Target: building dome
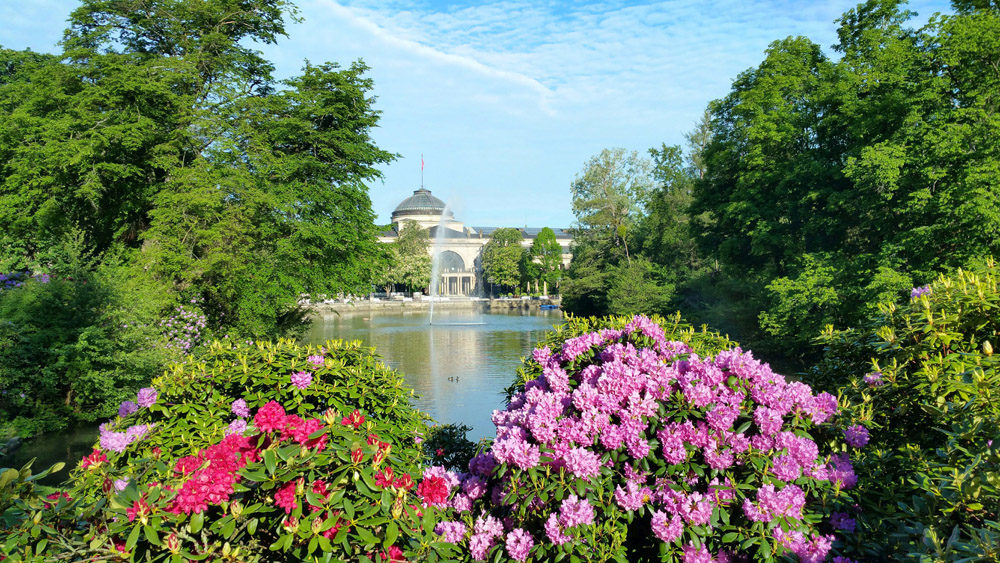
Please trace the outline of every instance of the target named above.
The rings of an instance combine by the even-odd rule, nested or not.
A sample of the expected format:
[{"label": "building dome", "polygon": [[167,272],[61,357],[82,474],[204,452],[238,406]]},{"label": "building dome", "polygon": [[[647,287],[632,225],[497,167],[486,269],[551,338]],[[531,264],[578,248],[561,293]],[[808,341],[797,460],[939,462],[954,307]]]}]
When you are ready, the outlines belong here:
[{"label": "building dome", "polygon": [[[395,209],[392,214],[393,221],[398,217],[416,215],[433,215],[440,216],[447,206],[443,201],[432,195],[430,191],[423,188],[414,191],[413,195],[403,200]],[[453,213],[449,210],[446,216],[453,217]]]}]

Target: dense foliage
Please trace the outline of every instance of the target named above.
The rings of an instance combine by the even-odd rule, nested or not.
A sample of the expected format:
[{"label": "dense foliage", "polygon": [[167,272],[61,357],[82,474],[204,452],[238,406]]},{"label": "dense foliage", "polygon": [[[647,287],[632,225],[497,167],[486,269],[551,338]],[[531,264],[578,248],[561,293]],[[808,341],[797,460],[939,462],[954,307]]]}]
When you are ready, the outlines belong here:
[{"label": "dense foliage", "polygon": [[842,393],[854,418],[871,429],[872,446],[861,453],[858,464],[861,511],[858,531],[867,535],[862,556],[878,559],[912,557],[952,560],[965,558],[994,560],[1000,557],[1000,405],[997,401],[1000,369],[992,344],[1000,341],[1000,325],[996,313],[1000,300],[1000,272],[994,260],[938,279],[928,286],[915,288],[905,304],[883,303],[879,319],[870,326],[846,331],[826,331],[827,356],[810,374],[819,386],[844,386]]},{"label": "dense foliage", "polygon": [[137,11],[132,2],[85,0],[71,15],[59,58],[7,50],[0,51],[0,218],[0,263],[9,270],[47,270],[50,250],[73,228],[83,231],[85,243],[99,260],[118,247],[141,250],[130,257],[184,300],[198,296],[212,326],[256,336],[276,336],[300,324],[296,304],[299,293],[367,292],[381,257],[366,182],[379,175],[375,167],[393,157],[373,144],[369,135],[378,118],[365,65],[306,64],[299,75],[279,83],[272,78],[272,65],[249,45],[275,43],[285,32],[285,20],[295,9],[286,0],[210,1],[153,0]]},{"label": "dense foliage", "polygon": [[522,277],[521,267],[526,250],[521,245],[523,236],[519,230],[514,228],[499,228],[492,233],[488,242],[483,246],[482,255],[482,265],[484,278],[489,284],[498,286],[502,289],[510,289],[517,291]]},{"label": "dense foliage", "polygon": [[[159,373],[167,360],[176,359],[190,351],[191,339],[202,336],[196,321],[178,318],[179,313],[163,319],[173,303],[162,286],[120,259],[106,259],[103,264],[94,265],[84,250],[71,243],[59,245],[60,253],[46,272],[30,275],[25,272],[3,274],[7,285],[0,293],[0,440],[10,435],[28,436],[64,427],[69,420],[92,421],[112,415],[120,402]],[[187,315],[197,313],[189,303]]]},{"label": "dense foliage", "polygon": [[432,264],[429,252],[430,241],[428,231],[415,222],[409,221],[403,221],[400,226],[396,241],[386,249],[388,255],[384,268],[377,276],[377,282],[386,289],[387,294],[396,286],[404,286],[409,292],[427,287],[430,282]]},{"label": "dense foliage", "polygon": [[[706,117],[689,136],[686,160],[675,146],[655,150],[656,189],[646,201],[630,253],[650,260],[652,276],[670,299],[653,310],[683,310],[685,317],[733,334],[759,352],[781,356],[803,367],[820,354],[813,341],[825,325],[855,326],[877,313],[877,303],[894,299],[973,258],[1000,251],[1000,205],[997,200],[1000,159],[998,99],[1000,72],[994,63],[1000,48],[1000,11],[994,2],[955,2],[955,14],[933,16],[924,28],[909,28],[910,14],[899,0],[867,0],[838,19],[836,58],[805,37],[791,37],[771,43],[761,64],[738,75],[728,95],[711,103]],[[585,314],[627,311],[608,294],[619,278],[642,279],[640,273],[622,271],[613,246],[591,252],[585,242],[578,245],[566,284],[568,310]],[[596,215],[590,211],[578,216],[582,242],[603,232],[625,255],[614,214]],[[579,178],[572,186],[575,211],[608,198],[580,195]]]},{"label": "dense foliage", "polygon": [[[664,281],[663,272],[637,251],[643,246],[638,239],[644,231],[639,228],[651,199],[657,197],[653,186],[663,169],[654,169],[652,162],[637,153],[618,149],[605,150],[591,159],[572,184],[573,210],[577,220],[572,248],[573,258],[562,289],[564,307],[575,314],[590,315],[651,313],[664,311],[672,290]],[[646,232],[658,230],[657,226],[645,230]]]},{"label": "dense foliage", "polygon": [[530,284],[534,282],[536,291],[540,282],[542,285],[542,293],[555,293],[562,277],[563,261],[562,257],[563,249],[552,229],[544,226],[537,235],[523,258],[522,279]]},{"label": "dense foliage", "polygon": [[[446,541],[459,544],[471,559],[611,561],[708,561],[717,556],[773,560],[792,552],[804,561],[823,561],[837,541],[833,533],[853,521],[846,511],[854,502],[846,492],[856,482],[842,434],[829,422],[838,412],[837,399],[828,393],[813,394],[807,385],[788,381],[740,349],[718,350],[729,344],[716,334],[695,332],[675,321],[664,326],[638,316],[630,321],[572,322],[535,351],[522,369],[507,409],[493,413],[498,434],[489,451],[471,460],[468,473],[442,477],[443,490],[436,503],[450,508],[437,528]],[[845,431],[851,448],[863,447],[867,436],[860,425]],[[714,359],[703,358],[694,351],[717,352]]]},{"label": "dense foliage", "polygon": [[[235,337],[274,338],[302,331],[305,312],[298,303],[301,294],[367,293],[386,258],[377,237],[366,183],[380,175],[376,167],[394,158],[374,144],[369,134],[379,121],[365,64],[306,63],[298,75],[276,82],[272,65],[252,46],[277,42],[296,9],[286,0],[153,0],[139,3],[122,0],[82,0],[71,14],[58,56],[0,48],[0,274],[51,277],[47,285],[30,283],[0,296],[0,356],[0,425],[24,435],[61,426],[70,418],[108,416],[123,396],[134,392],[180,352],[193,352],[204,328]],[[187,320],[198,318],[200,334],[192,333]]]},{"label": "dense foliage", "polygon": [[370,349],[334,341],[318,349],[285,342],[246,344],[213,343],[202,358],[173,366],[169,372],[120,406],[119,414],[101,428],[100,444],[72,473],[71,486],[46,509],[23,494],[9,515],[22,514],[21,525],[6,535],[4,552],[26,560],[46,561],[94,556],[164,561],[192,558],[214,560],[232,558],[248,561],[301,560],[311,554],[328,561],[397,559],[405,547],[408,556],[428,552],[435,541],[433,511],[422,511],[417,500],[406,500],[419,481],[421,454],[417,441],[426,432],[425,417],[409,405],[410,391],[403,387],[400,375],[380,365]]}]

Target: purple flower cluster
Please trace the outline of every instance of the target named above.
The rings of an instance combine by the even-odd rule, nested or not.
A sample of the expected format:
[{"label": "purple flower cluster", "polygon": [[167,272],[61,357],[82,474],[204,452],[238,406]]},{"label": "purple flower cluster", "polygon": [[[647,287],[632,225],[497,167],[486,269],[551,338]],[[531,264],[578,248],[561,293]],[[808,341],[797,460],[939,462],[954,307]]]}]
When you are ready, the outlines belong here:
[{"label": "purple flower cluster", "polygon": [[248,418],[250,414],[247,403],[244,399],[240,398],[233,401],[231,405],[231,412],[240,418]]},{"label": "purple flower cluster", "polygon": [[325,364],[325,360],[323,355],[311,355],[307,357],[307,361],[313,366],[317,368],[323,367]]},{"label": "purple flower cluster", "polygon": [[[811,486],[850,488],[857,482],[848,455],[825,456],[803,430],[826,422],[838,412],[837,398],[827,393],[814,394],[808,385],[788,380],[738,348],[721,352],[715,358],[700,358],[685,343],[667,341],[663,329],[645,317],[636,317],[622,330],[605,329],[566,340],[558,351],[543,347],[531,354],[542,373],[512,397],[507,409],[492,413],[497,432],[492,450],[469,463],[471,473],[489,479],[494,463],[522,471],[541,466],[571,482],[596,484],[611,478],[614,502],[626,512],[649,508],[653,535],[667,543],[678,542],[687,526],[708,526],[714,510],[740,509],[749,521],[770,522],[779,518],[797,534],[774,539],[796,553],[811,557],[831,549],[825,535],[804,539],[813,529],[804,517],[809,499],[799,480],[807,477]],[[509,468],[488,496],[494,505],[521,501],[542,512],[547,540],[557,546],[574,541],[573,527],[593,524],[598,515],[585,498],[569,497],[544,519],[544,500],[528,497],[516,501]],[[475,559],[484,558],[495,537],[474,531],[469,545]],[[685,561],[713,560],[702,543],[683,548]],[[668,467],[667,476],[655,478],[635,468],[642,461]],[[853,426],[846,439],[857,448],[867,441],[867,430]],[[746,494],[729,477],[735,470],[748,477],[755,487]],[[705,474],[674,472],[670,467],[690,463],[703,464]],[[439,531],[455,544],[462,540],[454,527]],[[763,475],[748,464],[749,459],[763,459]],[[520,534],[506,542],[518,548],[527,543]]]},{"label": "purple flower cluster", "polygon": [[291,374],[290,379],[292,384],[299,389],[305,389],[311,384],[312,380],[312,375],[308,372],[302,371]]},{"label": "purple flower cluster", "polygon": [[[152,426],[143,424],[130,426],[124,431],[114,431],[115,420],[111,420],[99,426],[100,435],[99,440],[102,449],[121,453],[131,444],[145,436]],[[125,400],[121,403],[118,410],[118,417],[125,418],[138,411],[139,408],[147,408],[156,402],[158,394],[155,388],[149,387],[138,390],[136,401]]]},{"label": "purple flower cluster", "polygon": [[932,291],[930,285],[924,285],[926,286],[912,288],[910,293],[911,299],[917,299],[922,296],[926,294],[930,294]]},{"label": "purple flower cluster", "polygon": [[99,428],[100,434],[99,440],[101,448],[119,453],[123,452],[128,446],[144,437],[153,426],[143,424],[130,426],[124,432],[114,431],[110,422],[102,424]]},{"label": "purple flower cluster", "polygon": [[870,386],[880,386],[884,384],[882,372],[877,371],[866,374],[863,379],[864,383]]},{"label": "purple flower cluster", "polygon": [[137,403],[139,407],[147,408],[155,404],[158,397],[158,394],[155,388],[147,387],[139,390],[137,394]]},{"label": "purple flower cluster", "polygon": [[[191,310],[184,306],[178,306],[170,317],[161,320],[159,324],[161,330],[167,341],[166,347],[182,354],[190,353],[192,349],[201,344],[204,338],[204,332],[207,326],[207,318],[197,310]],[[196,303],[197,299],[192,299],[191,303]]]},{"label": "purple flower cluster", "polygon": [[128,416],[138,411],[139,406],[133,401],[126,400],[121,403],[118,410],[118,416],[123,418]]},{"label": "purple flower cluster", "polygon": [[852,425],[844,431],[846,442],[851,446],[857,448],[862,448],[869,442],[869,433],[868,429],[860,425]]}]

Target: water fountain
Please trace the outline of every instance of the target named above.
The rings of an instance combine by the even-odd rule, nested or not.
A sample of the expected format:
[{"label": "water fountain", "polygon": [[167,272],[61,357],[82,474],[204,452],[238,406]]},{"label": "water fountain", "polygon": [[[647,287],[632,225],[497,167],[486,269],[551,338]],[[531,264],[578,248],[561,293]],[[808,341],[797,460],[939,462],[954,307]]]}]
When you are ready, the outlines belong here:
[{"label": "water fountain", "polygon": [[[429,324],[434,325],[434,313],[435,303],[439,298],[439,286],[441,278],[442,258],[442,249],[445,243],[447,224],[447,217],[449,216],[450,206],[446,203],[440,215],[437,231],[432,249],[431,274],[429,289],[429,297],[430,301],[429,314]],[[449,326],[463,326],[484,325],[487,323],[483,320],[469,322],[453,322],[443,323]]]},{"label": "water fountain", "polygon": [[438,289],[441,273],[441,249],[444,242],[447,216],[450,207],[446,204],[441,213],[440,218],[432,252],[431,265],[431,274],[429,290],[430,305],[429,324],[433,324],[434,309],[435,303],[438,297]]}]

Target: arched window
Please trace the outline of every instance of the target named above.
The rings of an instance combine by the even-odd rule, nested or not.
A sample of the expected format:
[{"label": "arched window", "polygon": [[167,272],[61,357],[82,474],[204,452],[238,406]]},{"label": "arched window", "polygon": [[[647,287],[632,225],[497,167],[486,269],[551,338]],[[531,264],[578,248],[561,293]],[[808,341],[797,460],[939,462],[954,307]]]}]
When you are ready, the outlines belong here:
[{"label": "arched window", "polygon": [[441,272],[461,272],[465,270],[464,262],[460,255],[450,250],[447,250],[440,253],[439,258],[441,266]]}]

